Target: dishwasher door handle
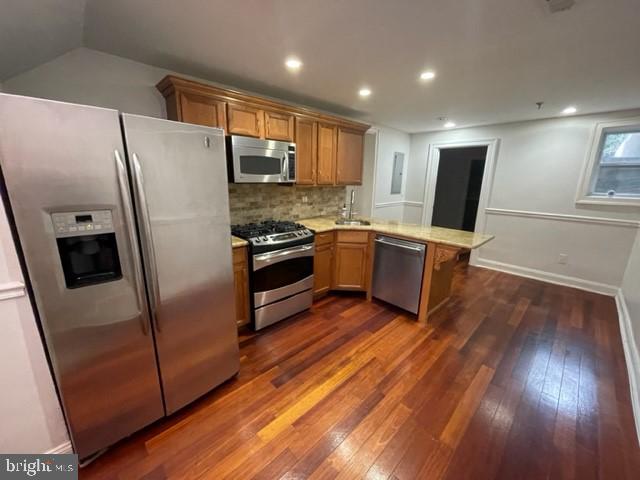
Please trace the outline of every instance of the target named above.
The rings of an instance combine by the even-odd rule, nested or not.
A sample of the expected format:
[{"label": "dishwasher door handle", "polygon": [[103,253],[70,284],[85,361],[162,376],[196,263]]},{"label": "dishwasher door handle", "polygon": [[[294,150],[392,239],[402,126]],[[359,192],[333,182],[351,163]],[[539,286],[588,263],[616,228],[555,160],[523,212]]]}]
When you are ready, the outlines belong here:
[{"label": "dishwasher door handle", "polygon": [[423,253],[424,249],[425,248],[416,247],[403,244],[397,243],[384,239],[380,238],[375,238],[375,242],[385,245],[396,247],[403,249],[412,251],[416,253]]}]

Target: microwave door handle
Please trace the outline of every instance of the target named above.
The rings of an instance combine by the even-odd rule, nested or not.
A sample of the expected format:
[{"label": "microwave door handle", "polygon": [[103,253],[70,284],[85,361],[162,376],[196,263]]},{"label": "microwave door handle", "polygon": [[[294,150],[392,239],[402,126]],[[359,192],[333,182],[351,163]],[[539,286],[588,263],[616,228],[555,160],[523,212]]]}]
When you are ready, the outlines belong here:
[{"label": "microwave door handle", "polygon": [[285,183],[288,179],[288,165],[286,159],[287,159],[286,154],[285,154],[282,159],[282,170],[281,168],[282,175],[282,179]]},{"label": "microwave door handle", "polygon": [[149,335],[148,323],[149,319],[146,314],[143,301],[144,301],[143,282],[139,256],[133,216],[133,207],[129,193],[129,189],[126,168],[118,150],[114,150],[114,154],[115,158],[119,189],[123,206],[123,215],[129,239],[133,266],[133,279],[137,302],[140,309],[141,327],[144,335]]}]

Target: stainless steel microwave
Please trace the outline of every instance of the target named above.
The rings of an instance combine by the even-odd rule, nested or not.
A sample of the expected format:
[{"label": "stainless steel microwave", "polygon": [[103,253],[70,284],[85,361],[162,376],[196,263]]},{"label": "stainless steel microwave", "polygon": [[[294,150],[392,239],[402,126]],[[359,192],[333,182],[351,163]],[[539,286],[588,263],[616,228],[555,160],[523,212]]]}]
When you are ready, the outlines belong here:
[{"label": "stainless steel microwave", "polygon": [[296,143],[260,139],[241,136],[228,136],[229,168],[230,180],[235,183],[294,183],[296,179]]}]

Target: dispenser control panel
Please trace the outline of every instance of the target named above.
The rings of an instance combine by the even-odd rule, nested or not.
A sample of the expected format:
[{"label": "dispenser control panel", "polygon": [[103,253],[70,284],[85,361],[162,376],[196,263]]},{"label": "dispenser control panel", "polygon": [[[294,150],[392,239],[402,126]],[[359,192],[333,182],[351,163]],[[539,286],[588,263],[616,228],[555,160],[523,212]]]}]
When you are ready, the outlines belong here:
[{"label": "dispenser control panel", "polygon": [[56,238],[62,238],[79,236],[114,232],[112,214],[111,210],[96,210],[94,211],[82,211],[74,212],[52,213],[51,215]]}]

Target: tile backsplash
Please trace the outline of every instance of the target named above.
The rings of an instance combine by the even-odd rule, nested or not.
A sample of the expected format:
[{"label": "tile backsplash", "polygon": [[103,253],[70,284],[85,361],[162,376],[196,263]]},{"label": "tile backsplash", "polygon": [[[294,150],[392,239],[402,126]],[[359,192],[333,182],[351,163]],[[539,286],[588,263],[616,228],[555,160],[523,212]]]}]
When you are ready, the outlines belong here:
[{"label": "tile backsplash", "polygon": [[[273,184],[229,184],[229,193],[231,224],[240,224],[270,219],[281,220],[294,220],[323,215],[336,215],[345,202],[345,187],[316,187],[288,186]],[[303,198],[307,197],[306,203]]]}]

